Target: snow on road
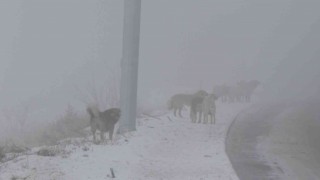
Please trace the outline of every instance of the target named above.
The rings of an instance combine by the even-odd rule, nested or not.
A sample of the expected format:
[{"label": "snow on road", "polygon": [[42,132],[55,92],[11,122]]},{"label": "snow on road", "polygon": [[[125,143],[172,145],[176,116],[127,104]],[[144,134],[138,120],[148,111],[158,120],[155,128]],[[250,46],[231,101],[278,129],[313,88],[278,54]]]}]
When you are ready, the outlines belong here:
[{"label": "snow on road", "polygon": [[217,122],[215,125],[205,124],[193,124],[188,117],[188,111],[183,112],[186,118],[175,118],[172,113],[154,112],[150,115],[146,115],[138,119],[138,126],[136,132],[128,133],[123,136],[117,135],[114,144],[104,144],[96,145],[91,143],[91,139],[72,139],[73,142],[64,148],[65,152],[70,152],[54,157],[43,157],[35,155],[21,156],[12,161],[0,165],[0,180],[9,179],[14,176],[29,179],[85,180],[90,179],[95,180],[112,179],[110,167],[114,171],[115,179],[124,180],[146,180],[150,179],[163,180],[168,179],[175,180],[207,180],[236,180],[238,179],[225,152],[224,141],[228,127],[237,113],[245,107],[245,105],[237,104],[223,104],[217,103]]}]

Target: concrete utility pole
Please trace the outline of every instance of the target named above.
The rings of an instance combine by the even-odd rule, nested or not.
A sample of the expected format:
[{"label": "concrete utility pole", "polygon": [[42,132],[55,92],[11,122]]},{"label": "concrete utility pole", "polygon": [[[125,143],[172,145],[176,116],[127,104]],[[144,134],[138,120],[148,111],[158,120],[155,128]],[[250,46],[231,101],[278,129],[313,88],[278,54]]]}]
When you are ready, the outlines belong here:
[{"label": "concrete utility pole", "polygon": [[122,133],[136,130],[136,121],[137,99],[138,70],[139,51],[140,29],[140,18],[141,0],[124,0],[124,13],[123,36],[123,55],[121,63],[121,77],[120,100],[120,107],[122,112],[121,115],[119,131]]}]

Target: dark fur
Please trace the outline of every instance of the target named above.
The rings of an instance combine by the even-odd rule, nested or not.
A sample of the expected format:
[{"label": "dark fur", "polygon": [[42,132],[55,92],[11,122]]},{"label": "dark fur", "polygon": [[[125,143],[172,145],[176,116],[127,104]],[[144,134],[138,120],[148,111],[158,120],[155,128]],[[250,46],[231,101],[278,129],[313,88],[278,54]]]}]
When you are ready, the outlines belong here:
[{"label": "dark fur", "polygon": [[199,122],[201,122],[202,114],[202,104],[204,99],[205,98],[201,96],[197,96],[195,97],[191,100],[190,117],[193,123],[194,121],[194,124],[197,120],[197,113],[199,113]]},{"label": "dark fur", "polygon": [[121,112],[119,108],[112,108],[102,112],[96,109],[96,113],[92,108],[88,107],[87,110],[90,116],[90,122],[91,130],[93,134],[94,142],[96,139],[96,134],[95,136],[96,130],[99,130],[100,132],[101,141],[105,139],[104,134],[107,132],[109,132],[109,139],[112,140],[115,124],[118,122],[121,114]]},{"label": "dark fur", "polygon": [[182,117],[182,110],[184,106],[191,106],[191,102],[194,97],[199,96],[204,97],[208,95],[208,93],[207,92],[203,90],[200,90],[193,94],[176,94],[170,98],[169,103],[168,101],[168,106],[169,110],[174,110],[174,116],[176,116],[177,111],[179,112],[179,116]]}]

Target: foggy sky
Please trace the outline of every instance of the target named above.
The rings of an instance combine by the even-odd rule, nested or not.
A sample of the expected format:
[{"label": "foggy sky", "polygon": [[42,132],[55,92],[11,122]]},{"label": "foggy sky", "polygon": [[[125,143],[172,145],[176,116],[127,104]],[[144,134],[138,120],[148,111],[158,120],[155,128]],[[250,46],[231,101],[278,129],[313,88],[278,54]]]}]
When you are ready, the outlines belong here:
[{"label": "foggy sky", "polygon": [[[291,97],[304,94],[316,94],[319,90],[319,52],[319,2],[310,0],[306,1],[294,0],[268,0],[264,1],[248,0],[198,0],[148,0],[142,1],[139,79],[139,95],[145,95],[153,91],[174,92],[174,89],[193,89],[204,88],[210,92],[214,84],[227,83],[231,84],[241,80],[259,79],[266,94],[274,97],[289,93]],[[107,0],[28,0],[2,0],[0,4],[0,77],[0,108],[13,107],[23,104],[32,106],[35,114],[32,118],[43,118],[54,119],[69,103],[81,109],[85,105],[80,102],[75,88],[85,89],[93,78],[97,82],[104,80],[108,74],[119,69],[122,49],[123,2]],[[140,101],[149,99],[139,96]],[[38,109],[44,110],[39,114]]]}]

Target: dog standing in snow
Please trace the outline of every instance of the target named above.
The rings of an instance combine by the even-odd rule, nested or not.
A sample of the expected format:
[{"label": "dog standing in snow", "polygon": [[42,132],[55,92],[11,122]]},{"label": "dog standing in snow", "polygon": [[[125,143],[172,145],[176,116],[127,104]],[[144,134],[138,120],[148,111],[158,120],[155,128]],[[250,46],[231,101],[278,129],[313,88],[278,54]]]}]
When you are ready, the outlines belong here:
[{"label": "dog standing in snow", "polygon": [[176,118],[177,114],[176,116],[177,110],[178,112],[180,117],[182,117],[182,110],[184,106],[191,106],[191,102],[194,97],[199,97],[197,96],[203,97],[208,95],[208,93],[207,92],[203,90],[200,90],[194,94],[176,94],[170,98],[170,100],[168,102],[168,106],[169,110],[173,110],[174,111],[174,115]]},{"label": "dog standing in snow", "polygon": [[190,118],[192,123],[196,123],[197,121],[197,114],[199,114],[198,123],[201,123],[202,115],[203,105],[203,101],[205,97],[201,96],[198,96],[194,97],[191,101],[190,114]]},{"label": "dog standing in snow", "polygon": [[100,132],[100,141],[105,140],[105,138],[104,134],[107,132],[109,132],[109,138],[111,141],[113,136],[115,125],[119,120],[120,118],[121,112],[119,108],[111,108],[101,112],[100,111],[97,106],[89,106],[88,108],[87,106],[87,111],[90,116],[90,122],[91,130],[93,134],[93,140],[96,141],[96,131],[99,130]]},{"label": "dog standing in snow", "polygon": [[204,123],[208,123],[209,117],[210,114],[210,120],[211,124],[215,124],[216,118],[215,116],[216,112],[216,107],[215,102],[218,98],[215,94],[211,94],[207,96],[206,96],[203,101],[202,108],[204,109],[202,109],[204,120],[203,124]]}]

